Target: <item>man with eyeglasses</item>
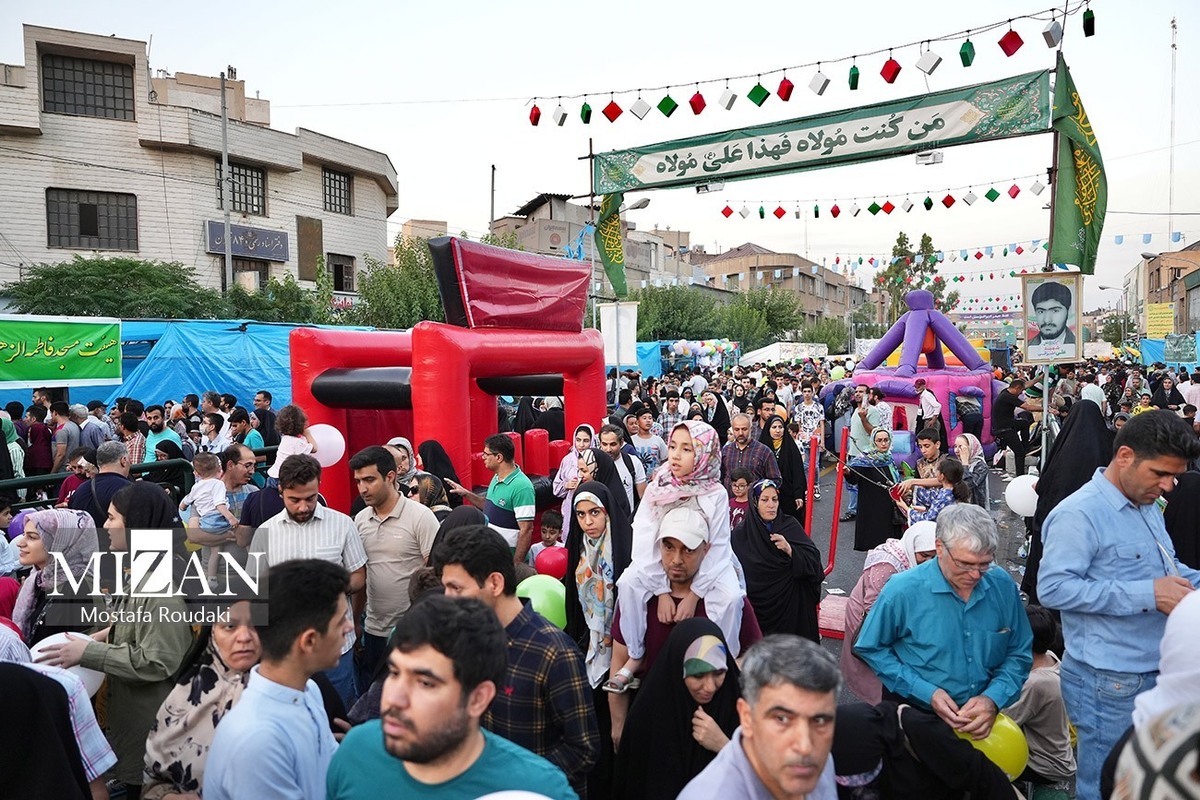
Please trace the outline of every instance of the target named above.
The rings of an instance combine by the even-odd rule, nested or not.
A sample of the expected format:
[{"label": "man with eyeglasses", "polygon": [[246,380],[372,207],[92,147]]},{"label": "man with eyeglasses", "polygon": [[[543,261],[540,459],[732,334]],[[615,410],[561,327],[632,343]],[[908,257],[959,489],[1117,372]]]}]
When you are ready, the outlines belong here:
[{"label": "man with eyeglasses", "polygon": [[364,659],[360,667],[360,684],[366,687],[387,652],[387,638],[399,619],[409,608],[409,585],[412,574],[424,567],[430,555],[439,524],[433,512],[418,501],[409,499],[407,484],[398,490],[396,480],[397,465],[393,454],[382,446],[370,446],[357,453],[348,461],[357,489],[366,505],[354,518],[367,558],[366,587],[354,595],[353,605],[356,624],[362,619]]},{"label": "man with eyeglasses", "polygon": [[862,626],[853,651],[877,673],[884,687],[884,699],[908,703],[933,711],[957,732],[978,740],[988,737],[1000,709],[1016,701],[1032,666],[1032,632],[1016,584],[1004,569],[992,569],[998,541],[997,527],[986,510],[970,504],[953,504],[940,513],[937,520],[936,558],[893,576],[884,587]]},{"label": "man with eyeglasses", "polygon": [[1037,583],[1038,597],[1044,606],[1061,611],[1065,651],[1060,670],[1063,699],[1078,734],[1077,797],[1100,797],[1100,768],[1114,745],[1131,723],[1135,696],[1155,686],[1159,670],[1160,646],[1168,617],[1180,601],[1200,585],[1200,573],[1178,561],[1157,500],[1175,487],[1175,480],[1200,453],[1200,442],[1187,423],[1173,412],[1155,409],[1132,418],[1118,430],[1109,466],[1096,470],[1090,481],[1059,504],[1048,515],[1042,529],[1044,548]]},{"label": "man with eyeglasses", "polygon": [[449,491],[484,511],[491,527],[503,536],[513,550],[515,563],[523,563],[531,546],[533,523],[536,513],[536,501],[532,482],[514,462],[515,448],[510,438],[502,434],[494,434],[485,440],[482,454],[485,467],[494,473],[484,497],[447,478],[445,482]]}]

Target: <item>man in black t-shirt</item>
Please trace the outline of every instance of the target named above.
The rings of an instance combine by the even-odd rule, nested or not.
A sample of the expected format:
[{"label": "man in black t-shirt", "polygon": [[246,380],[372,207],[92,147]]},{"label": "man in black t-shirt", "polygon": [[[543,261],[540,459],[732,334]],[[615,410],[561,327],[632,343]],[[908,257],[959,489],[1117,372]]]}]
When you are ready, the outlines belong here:
[{"label": "man in black t-shirt", "polygon": [[1029,432],[1027,428],[1018,426],[1015,416],[1018,409],[1033,411],[1039,411],[1041,407],[1032,402],[1022,401],[1020,396],[1025,388],[1025,382],[1020,379],[1013,379],[1005,390],[999,393],[992,405],[992,435],[1002,445],[1012,450],[1015,457],[1017,475],[1024,475]]}]

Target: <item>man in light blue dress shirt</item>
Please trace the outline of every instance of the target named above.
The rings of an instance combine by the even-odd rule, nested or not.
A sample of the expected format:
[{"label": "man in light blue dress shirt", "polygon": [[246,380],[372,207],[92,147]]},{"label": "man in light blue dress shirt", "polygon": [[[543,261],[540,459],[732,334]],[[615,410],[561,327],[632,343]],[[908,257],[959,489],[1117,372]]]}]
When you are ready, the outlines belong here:
[{"label": "man in light blue dress shirt", "polygon": [[261,664],[253,668],[248,684],[239,701],[218,723],[207,760],[203,788],[204,800],[323,800],[326,795],[326,772],[338,745],[332,735],[318,686],[309,678],[315,673],[335,667],[340,659],[343,639],[354,627],[346,612],[349,573],[342,567],[320,559],[287,561],[272,567],[268,578],[269,606],[267,625],[259,627],[263,655]]},{"label": "man in light blue dress shirt", "polygon": [[1038,597],[1045,606],[1061,610],[1066,653],[1061,666],[1062,694],[1078,736],[1077,797],[1099,797],[1099,776],[1104,759],[1130,724],[1135,695],[1155,686],[1159,665],[1159,646],[1168,616],[1182,598],[1200,585],[1200,573],[1178,562],[1157,502],[1200,453],[1200,441],[1185,421],[1170,411],[1150,411],[1134,417],[1120,429],[1114,443],[1114,455],[1108,467],[1096,470],[1093,479],[1057,506],[1043,524],[1044,550],[1038,580]]},{"label": "man in light blue dress shirt", "polygon": [[999,533],[987,510],[971,504],[954,504],[941,511],[937,520],[936,558],[892,577],[884,587],[861,628],[854,650],[878,675],[886,690],[885,697],[932,710],[956,731],[980,739],[988,737],[999,710],[1017,699],[1032,666],[1032,633],[1016,584],[1004,569],[993,568]]}]

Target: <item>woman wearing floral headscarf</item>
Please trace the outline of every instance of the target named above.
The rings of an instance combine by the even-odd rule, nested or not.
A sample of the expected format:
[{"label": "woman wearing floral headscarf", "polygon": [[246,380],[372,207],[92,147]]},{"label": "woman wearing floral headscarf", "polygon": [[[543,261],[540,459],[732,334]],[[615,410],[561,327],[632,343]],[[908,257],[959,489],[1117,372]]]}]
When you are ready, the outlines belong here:
[{"label": "woman wearing floral headscarf", "polygon": [[988,510],[990,497],[988,481],[989,470],[980,441],[975,435],[963,433],[956,437],[954,447],[955,454],[964,467],[964,481],[971,490],[971,502]]},{"label": "woman wearing floral headscarf", "polygon": [[[739,570],[730,543],[728,495],[720,479],[720,448],[717,433],[709,424],[688,420],[675,426],[671,433],[667,459],[651,476],[634,520],[632,562],[619,581],[618,603],[622,621],[621,630],[626,645],[614,647],[614,665],[622,664],[605,687],[617,694],[627,689],[645,654],[646,603],[656,595],[659,620],[676,622],[692,617],[701,598],[705,602],[705,615],[719,625],[738,653],[744,592],[738,580]],[[700,514],[708,524],[707,549],[687,597],[676,606],[670,595],[670,586],[657,546],[659,525],[668,511],[687,506]]]},{"label": "woman wearing floral headscarf", "polygon": [[[18,547],[20,564],[34,569],[21,588],[13,613],[13,620],[20,628],[26,643],[31,646],[52,635],[78,629],[80,625],[55,625],[47,623],[50,618],[70,619],[74,615],[63,609],[69,606],[90,605],[91,600],[86,597],[86,586],[90,586],[89,562],[98,549],[98,539],[94,521],[88,513],[66,509],[55,509],[29,513],[24,522],[24,536]],[[79,597],[75,598],[68,577],[81,585]],[[59,553],[62,562],[53,559],[51,553]],[[71,574],[60,566],[65,562]]]}]

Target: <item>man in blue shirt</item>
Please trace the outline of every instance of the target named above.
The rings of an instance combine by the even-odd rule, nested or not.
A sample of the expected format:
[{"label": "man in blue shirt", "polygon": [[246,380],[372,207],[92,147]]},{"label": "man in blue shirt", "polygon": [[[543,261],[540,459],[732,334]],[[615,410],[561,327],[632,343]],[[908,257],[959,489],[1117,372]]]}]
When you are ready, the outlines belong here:
[{"label": "man in blue shirt", "polygon": [[1200,453],[1200,440],[1183,420],[1170,411],[1150,411],[1134,417],[1121,428],[1114,442],[1114,454],[1108,468],[1097,469],[1092,480],[1057,506],[1043,524],[1044,549],[1038,579],[1038,597],[1045,606],[1061,610],[1066,649],[1060,670],[1063,697],[1078,734],[1077,796],[1098,798],[1100,769],[1106,756],[1130,724],[1135,695],[1155,686],[1159,665],[1159,646],[1168,616],[1181,599],[1200,585],[1200,573],[1178,562],[1156,501]]},{"label": "man in blue shirt", "polygon": [[999,710],[1017,699],[1032,666],[1032,632],[1015,583],[1004,569],[992,569],[999,534],[988,512],[976,505],[955,504],[942,511],[937,518],[937,558],[892,577],[884,587],[862,626],[854,651],[878,674],[886,690],[885,699],[901,699],[932,710],[956,731],[980,739],[988,737]]},{"label": "man in blue shirt", "polygon": [[558,800],[576,800],[563,772],[549,761],[482,728],[479,722],[505,680],[508,640],[496,615],[481,601],[433,595],[417,602],[396,624],[380,701],[380,718],[358,726],[347,735],[330,765],[327,777],[328,800],[351,800],[394,796],[467,800],[497,792],[528,792]]},{"label": "man in blue shirt", "polygon": [[289,560],[272,568],[268,579],[269,605],[267,624],[258,628],[262,646],[262,663],[252,669],[248,684],[237,704],[223,717],[215,733],[206,766],[203,789],[205,800],[257,800],[284,797],[300,800],[324,800],[326,789],[326,772],[336,748],[318,686],[309,678],[315,673],[337,667],[346,635],[354,630],[345,602],[351,579],[344,567],[320,559]]}]

